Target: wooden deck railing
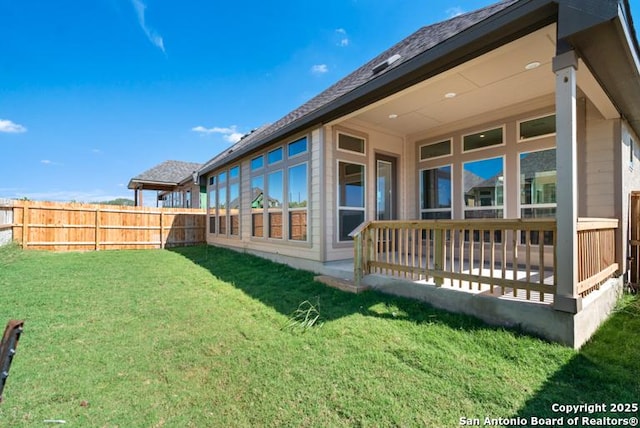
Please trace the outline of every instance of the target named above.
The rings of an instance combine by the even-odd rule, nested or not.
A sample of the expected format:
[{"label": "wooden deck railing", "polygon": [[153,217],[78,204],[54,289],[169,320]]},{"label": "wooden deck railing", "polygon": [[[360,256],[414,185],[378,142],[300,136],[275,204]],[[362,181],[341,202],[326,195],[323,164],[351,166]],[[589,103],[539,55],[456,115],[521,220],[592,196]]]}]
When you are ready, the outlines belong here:
[{"label": "wooden deck railing", "polygon": [[583,297],[593,291],[598,289],[600,285],[614,274],[619,268],[615,258],[615,233],[619,223],[617,219],[586,219],[579,219],[577,224],[578,236],[578,278],[577,293]]},{"label": "wooden deck railing", "polygon": [[[352,232],[355,241],[354,250],[354,275],[356,283],[360,283],[364,275],[375,273],[416,280],[432,281],[438,286],[444,285],[472,290],[485,291],[493,295],[509,295],[521,299],[552,302],[556,291],[556,221],[552,219],[514,219],[484,220],[443,220],[379,221],[365,222]],[[614,257],[616,220],[582,219],[579,223],[579,293],[584,294],[596,288],[617,270]]]}]

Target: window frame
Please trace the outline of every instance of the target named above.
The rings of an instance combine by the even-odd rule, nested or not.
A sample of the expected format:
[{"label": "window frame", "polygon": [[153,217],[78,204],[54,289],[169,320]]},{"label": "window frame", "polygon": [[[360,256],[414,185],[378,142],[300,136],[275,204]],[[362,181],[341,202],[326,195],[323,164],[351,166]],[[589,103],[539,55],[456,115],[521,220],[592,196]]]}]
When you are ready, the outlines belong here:
[{"label": "window frame", "polygon": [[[460,180],[462,194],[462,198],[461,202],[462,206],[462,218],[467,220],[466,213],[469,211],[489,211],[493,210],[498,211],[498,210],[502,211],[502,217],[485,217],[488,219],[494,218],[495,219],[505,219],[507,209],[508,181],[505,171],[506,161],[506,153],[499,154],[501,155],[467,160],[461,162],[461,182]],[[502,184],[502,205],[481,206],[467,207],[465,200],[465,193],[464,189],[465,185],[465,164],[480,162],[493,159],[502,159],[502,165],[503,179]],[[497,200],[497,195],[495,195],[493,199]]]},{"label": "window frame", "polygon": [[[460,138],[460,142],[461,154],[465,154],[477,152],[485,150],[493,149],[499,147],[506,147],[506,123],[496,126],[487,127],[473,132],[462,134]],[[472,149],[465,150],[465,137],[483,133],[484,132],[492,131],[497,129],[501,129],[502,138],[501,139],[501,143],[491,145]]]},{"label": "window frame", "polygon": [[[336,199],[336,214],[335,218],[336,224],[335,231],[336,229],[336,242],[341,244],[346,243],[352,243],[354,239],[341,240],[340,225],[340,211],[363,211],[363,219],[366,220],[367,206],[367,166],[366,162],[358,162],[348,159],[336,159],[336,186],[335,191]],[[363,178],[363,207],[344,206],[340,205],[340,163],[345,163],[363,166],[362,176]]]},{"label": "window frame", "polygon": [[[353,133],[348,132],[343,130],[336,130],[336,151],[344,153],[359,156],[367,157],[367,137]],[[340,135],[344,135],[350,137],[360,139],[363,141],[363,151],[361,152],[340,148]]]},{"label": "window frame", "polygon": [[[453,155],[453,138],[452,137],[444,139],[437,141],[433,141],[426,143],[421,144],[421,142],[424,142],[425,140],[418,141],[418,162],[429,162],[449,157]],[[426,158],[422,158],[422,148],[428,146],[445,143],[445,142],[449,142],[449,153],[447,154]]]},{"label": "window frame", "polygon": [[[254,235],[253,215],[261,215],[249,206],[243,206],[243,209],[248,209],[251,213],[251,229],[250,240],[268,241],[274,243],[283,243],[295,245],[309,245],[311,240],[310,233],[311,227],[309,209],[311,205],[311,134],[304,134],[295,136],[278,144],[264,149],[252,159],[262,156],[264,160],[263,166],[250,171],[250,184],[257,177],[262,177],[264,189],[265,200],[262,207],[263,223],[263,236]],[[301,164],[306,164],[307,180],[306,186],[307,192],[307,209],[306,240],[296,240],[290,239],[290,212],[301,211],[301,208],[289,209],[289,169]],[[270,209],[268,199],[269,175],[279,170],[282,174],[282,189],[283,195],[281,208]],[[270,213],[279,212],[282,216],[282,237],[270,237]],[[289,145],[304,139],[306,140],[306,150],[289,157]],[[268,154],[279,149],[282,150],[282,159],[272,163],[268,162]]]},{"label": "window frame", "polygon": [[529,117],[522,119],[516,121],[516,125],[517,143],[525,143],[542,139],[553,137],[557,135],[557,129],[554,133],[543,134],[528,138],[522,138],[521,134],[521,127],[522,123],[526,122],[530,122],[535,120],[544,118],[552,116],[556,116],[556,111]]},{"label": "window frame", "polygon": [[[453,219],[454,195],[454,168],[453,163],[446,163],[439,165],[420,168],[418,171],[419,191],[419,196],[418,200],[419,206],[419,216],[422,220],[422,216],[424,213],[439,212],[449,212],[449,219]],[[450,167],[450,194],[451,206],[448,208],[423,208],[422,198],[424,194],[423,189],[424,184],[422,177],[424,171],[435,170],[446,167]]]},{"label": "window frame", "polygon": [[517,207],[518,211],[518,217],[521,219],[526,218],[522,216],[522,209],[535,209],[539,208],[543,209],[550,208],[555,208],[557,214],[557,168],[556,171],[556,202],[554,203],[522,204],[522,199],[521,195],[522,189],[522,181],[521,164],[522,160],[521,155],[524,154],[539,152],[551,150],[556,150],[556,157],[557,155],[557,146],[552,147],[535,149],[531,150],[524,150],[517,153],[518,158],[517,167],[517,184],[520,197],[518,199],[518,203]]}]

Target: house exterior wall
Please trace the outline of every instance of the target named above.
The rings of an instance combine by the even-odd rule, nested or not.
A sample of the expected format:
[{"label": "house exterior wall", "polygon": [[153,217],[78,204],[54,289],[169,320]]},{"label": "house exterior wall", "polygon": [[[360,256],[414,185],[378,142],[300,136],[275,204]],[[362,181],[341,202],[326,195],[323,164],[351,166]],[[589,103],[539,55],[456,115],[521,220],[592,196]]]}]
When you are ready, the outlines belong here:
[{"label": "house exterior wall", "polygon": [[[339,241],[338,236],[338,187],[337,166],[340,161],[364,165],[366,181],[365,186],[365,221],[376,218],[376,154],[396,159],[396,169],[395,173],[396,181],[396,218],[406,218],[406,210],[407,190],[410,174],[414,168],[412,162],[407,160],[405,139],[401,136],[379,129],[368,127],[356,121],[345,121],[338,125],[325,127],[325,180],[327,195],[325,215],[326,227],[324,236],[326,240],[327,250],[326,261],[331,261],[345,259],[353,257],[353,245],[351,241]],[[339,132],[365,139],[365,154],[352,153],[338,149],[338,136]]]},{"label": "house exterior wall", "polygon": [[[324,187],[323,178],[320,172],[322,143],[321,138],[323,131],[319,128],[308,130],[295,136],[281,141],[243,158],[237,162],[207,174],[207,198],[208,202],[207,243],[243,250],[266,254],[272,254],[316,261],[322,261],[322,202],[321,191]],[[286,158],[283,164],[277,168],[283,170],[283,179],[286,184],[287,179],[288,167],[303,163],[307,164],[308,197],[307,206],[307,241],[295,241],[287,238],[288,226],[288,220],[285,215],[287,211],[283,209],[283,238],[258,237],[252,236],[252,213],[249,205],[253,199],[252,190],[252,177],[264,173],[255,173],[251,168],[251,160],[281,146],[286,153],[288,144],[302,138],[307,138],[307,153],[299,160]],[[238,213],[239,223],[239,230],[237,235],[231,235],[228,229],[225,234],[220,234],[216,223],[215,233],[211,233],[211,220],[216,213],[215,202],[212,202],[212,177],[218,177],[221,172],[227,171],[235,166],[239,167],[240,200]],[[263,232],[268,233],[266,224]]]},{"label": "house exterior wall", "polygon": [[616,190],[615,183],[615,154],[616,130],[619,126],[618,120],[606,120],[588,99],[580,99],[581,108],[584,112],[585,130],[583,140],[578,142],[579,148],[579,180],[578,186],[579,194],[579,217],[611,218],[616,216],[615,199]]},{"label": "house exterior wall", "polygon": [[619,229],[621,237],[620,248],[621,255],[620,260],[624,265],[620,270],[624,273],[628,268],[627,259],[630,223],[630,197],[631,191],[640,191],[640,151],[638,135],[634,132],[626,122],[622,121],[620,128],[621,134],[619,140],[616,140],[616,144],[620,149],[618,158],[620,165],[621,183],[622,181],[620,200],[620,224]]}]

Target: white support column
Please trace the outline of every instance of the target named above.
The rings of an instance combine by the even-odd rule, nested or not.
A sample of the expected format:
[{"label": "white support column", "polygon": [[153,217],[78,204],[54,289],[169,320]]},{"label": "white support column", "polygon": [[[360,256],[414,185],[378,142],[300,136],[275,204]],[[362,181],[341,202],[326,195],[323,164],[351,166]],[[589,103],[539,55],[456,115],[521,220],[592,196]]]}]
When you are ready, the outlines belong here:
[{"label": "white support column", "polygon": [[576,292],[578,280],[577,227],[578,206],[577,201],[577,124],[576,93],[576,72],[578,65],[578,58],[575,51],[569,51],[553,57],[553,69],[556,75],[556,157],[557,179],[557,244],[556,248],[557,256],[556,272],[557,276],[557,289],[554,308],[562,312],[577,313],[583,308],[581,298]]}]

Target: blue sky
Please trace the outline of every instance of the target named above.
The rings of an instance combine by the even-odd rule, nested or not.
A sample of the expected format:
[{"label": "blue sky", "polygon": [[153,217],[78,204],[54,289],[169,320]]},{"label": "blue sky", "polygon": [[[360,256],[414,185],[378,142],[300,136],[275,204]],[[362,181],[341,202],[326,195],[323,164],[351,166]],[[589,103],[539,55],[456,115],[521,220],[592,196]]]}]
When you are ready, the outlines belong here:
[{"label": "blue sky", "polygon": [[[130,178],[167,159],[204,162],[230,145],[237,137],[263,124],[273,122],[420,27],[490,4],[493,0],[348,0],[266,1],[146,0],[0,0],[0,198],[27,198],[39,200],[99,201],[133,196],[126,186]],[[640,12],[640,0],[631,0],[632,12]]]}]

